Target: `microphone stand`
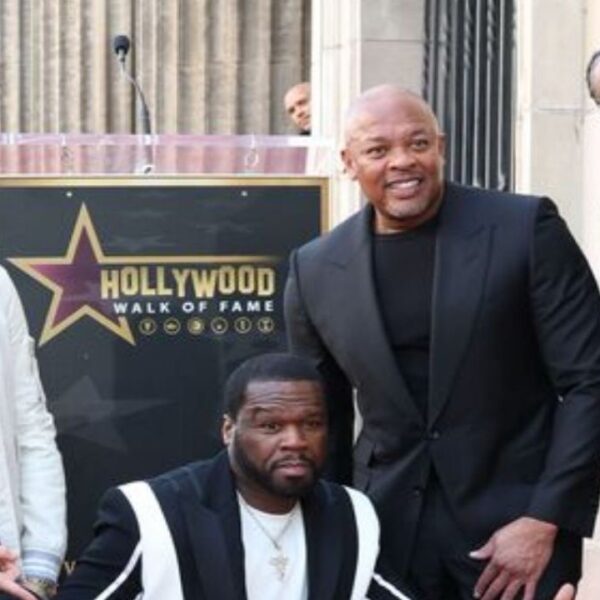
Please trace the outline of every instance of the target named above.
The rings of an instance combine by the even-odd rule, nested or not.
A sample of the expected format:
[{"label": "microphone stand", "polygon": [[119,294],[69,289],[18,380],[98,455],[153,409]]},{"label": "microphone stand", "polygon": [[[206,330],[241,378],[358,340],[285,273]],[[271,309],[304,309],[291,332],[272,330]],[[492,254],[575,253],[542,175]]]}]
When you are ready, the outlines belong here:
[{"label": "microphone stand", "polygon": [[125,67],[125,61],[128,48],[128,44],[126,48],[122,47],[117,48],[116,51],[121,72],[127,81],[133,86],[140,101],[140,113],[142,126],[144,137],[144,147],[145,163],[137,171],[143,174],[148,174],[153,172],[155,167],[154,162],[154,155],[151,137],[152,137],[151,128],[150,112],[143,92],[140,86],[134,77],[128,73]]}]

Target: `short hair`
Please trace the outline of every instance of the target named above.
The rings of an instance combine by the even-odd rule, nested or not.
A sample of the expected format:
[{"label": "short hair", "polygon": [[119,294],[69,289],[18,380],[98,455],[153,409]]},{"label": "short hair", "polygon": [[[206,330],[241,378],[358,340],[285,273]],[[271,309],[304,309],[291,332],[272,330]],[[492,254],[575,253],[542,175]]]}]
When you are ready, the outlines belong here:
[{"label": "short hair", "polygon": [[[589,93],[592,98],[596,103],[600,103],[600,97],[597,97],[594,93],[592,79],[592,71],[598,62],[600,65],[600,50],[597,50],[591,57],[588,63],[586,70],[586,80],[588,88]],[[600,86],[600,82],[597,82],[597,85]]]},{"label": "short hair", "polygon": [[235,420],[245,401],[245,394],[250,383],[258,381],[310,381],[316,383],[323,390],[324,384],[319,372],[310,360],[299,356],[287,353],[266,353],[246,360],[231,373],[226,382],[224,390],[224,405],[225,413],[231,418]]},{"label": "short hair", "polygon": [[369,111],[369,104],[376,102],[391,102],[400,99],[412,101],[420,106],[429,116],[437,133],[441,133],[438,120],[433,110],[427,101],[423,97],[412,91],[394,84],[381,84],[368,89],[355,99],[346,111],[344,120],[345,124],[344,129],[344,133],[345,145],[348,145],[351,138],[354,125],[354,121],[357,116]]}]

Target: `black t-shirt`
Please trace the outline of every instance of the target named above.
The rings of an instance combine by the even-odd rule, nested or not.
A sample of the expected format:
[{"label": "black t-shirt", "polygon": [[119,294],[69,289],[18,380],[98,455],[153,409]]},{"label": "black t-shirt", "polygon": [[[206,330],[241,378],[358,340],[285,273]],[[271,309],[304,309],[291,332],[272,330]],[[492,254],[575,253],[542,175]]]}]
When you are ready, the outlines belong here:
[{"label": "black t-shirt", "polygon": [[429,382],[429,358],[431,326],[432,293],[437,219],[433,219],[415,229],[398,234],[378,234],[374,235],[373,254],[374,277],[381,313],[391,347],[399,369],[422,414],[426,417]]}]

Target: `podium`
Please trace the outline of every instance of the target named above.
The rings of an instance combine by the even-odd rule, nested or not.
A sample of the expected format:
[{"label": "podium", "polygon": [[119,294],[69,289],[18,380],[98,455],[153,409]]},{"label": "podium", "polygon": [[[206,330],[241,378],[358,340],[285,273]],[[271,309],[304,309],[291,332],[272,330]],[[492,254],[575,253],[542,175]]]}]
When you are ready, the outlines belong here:
[{"label": "podium", "polygon": [[332,145],[329,140],[304,136],[263,136],[253,135],[233,136],[160,135],[12,134],[3,132],[0,136],[0,172],[5,175],[142,175],[147,174],[170,175],[205,175],[212,174],[239,175],[244,174],[279,175],[295,175],[327,177],[333,172],[333,158]]},{"label": "podium", "polygon": [[227,376],[242,360],[258,353],[283,350],[286,346],[282,305],[289,253],[328,227],[328,177],[332,170],[332,145],[309,137],[259,136],[78,136],[1,134],[0,145],[0,254],[20,293],[36,345],[41,375],[56,426],[67,475],[70,541],[66,564],[76,559],[89,540],[97,502],[108,486],[152,476],[181,464],[211,456],[221,447],[220,436],[222,386]]}]

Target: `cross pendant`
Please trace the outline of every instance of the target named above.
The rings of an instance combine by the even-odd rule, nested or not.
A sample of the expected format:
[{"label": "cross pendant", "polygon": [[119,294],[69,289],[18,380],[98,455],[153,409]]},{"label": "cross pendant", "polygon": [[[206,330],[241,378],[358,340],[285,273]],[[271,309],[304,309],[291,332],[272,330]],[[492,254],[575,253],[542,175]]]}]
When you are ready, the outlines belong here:
[{"label": "cross pendant", "polygon": [[277,576],[280,581],[284,580],[286,568],[289,561],[287,557],[282,554],[278,554],[278,555],[270,559],[269,564],[275,568]]}]

